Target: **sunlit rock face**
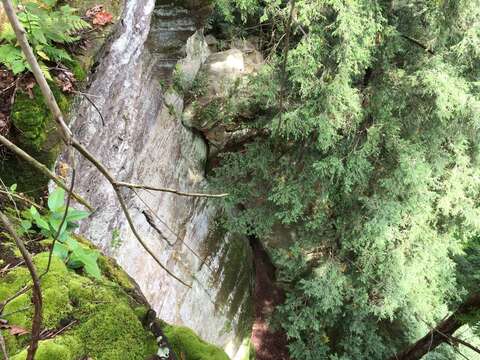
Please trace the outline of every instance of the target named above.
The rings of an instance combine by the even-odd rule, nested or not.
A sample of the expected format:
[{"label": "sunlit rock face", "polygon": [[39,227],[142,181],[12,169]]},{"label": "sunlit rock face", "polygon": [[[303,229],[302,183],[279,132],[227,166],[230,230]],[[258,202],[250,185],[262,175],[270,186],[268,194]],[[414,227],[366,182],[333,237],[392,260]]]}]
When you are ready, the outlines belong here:
[{"label": "sunlit rock face", "polygon": [[[183,111],[183,97],[172,89],[165,91],[174,65],[179,69],[187,80],[191,82],[210,52],[199,27],[201,22],[194,12],[180,6],[151,0],[127,0],[118,30],[102,56],[86,91],[103,115],[104,125],[97,112],[86,99],[80,99],[72,115],[72,129],[76,137],[94,154],[100,159],[118,180],[179,189],[186,191],[201,191],[206,185],[204,173],[207,149],[203,139],[182,125],[180,118]],[[166,321],[186,325],[197,331],[202,338],[225,348],[233,358],[249,325],[249,312],[251,280],[251,252],[245,239],[226,235],[214,230],[216,212],[214,201],[143,190],[122,190],[138,232],[151,249],[168,269],[192,287],[186,287],[168,275],[142,248],[129,228],[111,187],[89,163],[78,157],[76,163],[77,177],[75,188],[97,208],[96,212],[80,226],[79,232],[88,237],[106,253],[116,258],[119,263],[137,282],[160,317]],[[195,4],[200,10],[200,18],[204,17],[208,5]]]}]

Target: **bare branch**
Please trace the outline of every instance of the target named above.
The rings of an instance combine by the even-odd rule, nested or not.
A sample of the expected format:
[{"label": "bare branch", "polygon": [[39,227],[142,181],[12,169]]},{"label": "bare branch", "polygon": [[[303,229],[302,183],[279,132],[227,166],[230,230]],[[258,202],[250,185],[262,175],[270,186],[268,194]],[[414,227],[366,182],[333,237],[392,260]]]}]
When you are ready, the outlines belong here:
[{"label": "bare branch", "polygon": [[[175,279],[187,287],[192,287],[166,268],[141,237],[137,231],[122,195],[120,191],[120,186],[104,165],[99,161],[84,147],[78,141],[74,139],[72,134],[65,122],[60,109],[49,87],[41,70],[25,35],[25,31],[19,22],[13,7],[11,0],[1,0],[4,6],[8,17],[23,51],[45,98],[45,101],[53,114],[60,132],[65,143],[68,146],[72,145],[83,156],[101,173],[112,186],[129,225],[136,238],[145,250],[152,256],[159,266]],[[43,171],[47,170],[47,174],[57,183],[58,179],[53,175],[53,179],[49,170],[43,165],[35,161],[35,166]],[[2,143],[8,142],[12,147],[12,144],[3,137]],[[67,190],[65,185],[62,183],[58,185]],[[21,151],[31,159],[33,159],[27,154]]]},{"label": "bare branch", "polygon": [[28,269],[33,282],[33,292],[32,298],[34,306],[34,310],[30,345],[27,352],[27,360],[33,360],[37,349],[42,321],[42,297],[39,278],[34,264],[30,254],[22,241],[15,231],[11,223],[5,214],[0,210],[0,220],[8,232],[13,238],[23,258]]},{"label": "bare branch", "polygon": [[38,209],[42,209],[43,207],[40,205],[30,200],[29,199],[18,194],[9,192],[4,190],[0,190],[0,193],[13,197],[24,202],[25,203],[35,207]]},{"label": "bare branch", "polygon": [[476,347],[470,343],[467,342],[459,338],[454,336],[450,336],[450,338],[453,343],[457,343],[463,345],[468,348],[477,353],[480,354],[480,348]]},{"label": "bare branch", "polygon": [[430,54],[433,55],[435,54],[433,50],[430,49],[430,48],[423,44],[419,41],[407,35],[403,34],[401,34],[402,37],[407,40],[418,46],[423,49]]},{"label": "bare branch", "polygon": [[161,268],[165,270],[168,274],[181,283],[187,287],[191,288],[191,286],[171,272],[158,258],[148,246],[142,238],[138,232],[135,227],[127,206],[120,191],[120,187],[116,181],[105,166],[98,161],[88,150],[79,143],[76,139],[72,138],[72,146],[76,149],[88,160],[103,174],[107,181],[111,184],[119,202],[123,212],[126,218],[130,228],[138,241],[142,246],[151,256]]},{"label": "bare branch", "polygon": [[170,188],[164,188],[149,186],[147,185],[130,183],[117,181],[116,185],[120,187],[127,187],[133,189],[142,189],[163,192],[172,193],[180,196],[195,197],[216,198],[220,198],[225,197],[229,195],[228,193],[217,194],[199,193],[195,193],[185,192]]},{"label": "bare branch", "polygon": [[[46,166],[39,162],[17,146],[4,137],[5,136],[0,135],[0,142],[6,147],[31,165],[40,172],[50,178],[56,185],[60,187],[66,191],[70,191],[69,190],[68,186],[57,176],[46,167]],[[78,194],[72,193],[73,198],[83,205],[91,211],[94,211],[94,208],[85,200]]]},{"label": "bare branch", "polygon": [[6,347],[5,341],[3,336],[0,332],[0,347],[2,351],[4,359],[5,360],[9,360],[9,357],[7,352]]}]

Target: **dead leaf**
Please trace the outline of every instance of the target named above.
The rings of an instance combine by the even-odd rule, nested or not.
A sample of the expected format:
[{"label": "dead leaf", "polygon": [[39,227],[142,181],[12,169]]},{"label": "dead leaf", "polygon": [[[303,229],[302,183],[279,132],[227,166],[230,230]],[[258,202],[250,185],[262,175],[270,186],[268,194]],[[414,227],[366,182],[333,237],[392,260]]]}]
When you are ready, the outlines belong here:
[{"label": "dead leaf", "polygon": [[103,10],[103,5],[96,5],[86,11],[85,16],[90,19],[94,17],[95,15]]},{"label": "dead leaf", "polygon": [[30,99],[33,99],[34,97],[34,95],[32,91],[33,88],[36,84],[36,82],[34,78],[30,78],[30,81],[27,82],[25,86],[25,88],[27,92]]},{"label": "dead leaf", "polygon": [[94,17],[92,22],[94,25],[98,25],[103,26],[108,24],[112,22],[113,20],[113,16],[111,13],[104,11],[99,11]]},{"label": "dead leaf", "polygon": [[58,171],[60,176],[65,179],[68,176],[69,166],[68,164],[64,162],[60,162],[58,167]]},{"label": "dead leaf", "polygon": [[28,334],[30,331],[23,328],[19,326],[15,325],[11,325],[7,328],[9,328],[9,331],[12,336],[16,336],[14,335],[20,336],[26,334]]},{"label": "dead leaf", "polygon": [[55,77],[58,84],[61,88],[63,92],[68,93],[69,93],[73,92],[74,88],[74,83],[75,81],[74,74],[70,71],[66,69],[62,69]]}]

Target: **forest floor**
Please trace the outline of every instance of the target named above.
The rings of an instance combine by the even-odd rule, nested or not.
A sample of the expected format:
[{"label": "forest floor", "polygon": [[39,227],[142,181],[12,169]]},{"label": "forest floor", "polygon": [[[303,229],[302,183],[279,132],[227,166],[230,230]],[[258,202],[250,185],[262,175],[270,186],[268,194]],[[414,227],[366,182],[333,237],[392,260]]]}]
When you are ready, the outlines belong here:
[{"label": "forest floor", "polygon": [[258,241],[251,240],[251,243],[254,254],[255,268],[255,288],[254,293],[255,317],[252,332],[251,340],[255,350],[256,360],[290,360],[288,353],[286,334],[281,330],[273,331],[268,324],[268,320],[276,306],[284,302],[284,294],[282,290],[275,285],[275,269],[267,254]]}]

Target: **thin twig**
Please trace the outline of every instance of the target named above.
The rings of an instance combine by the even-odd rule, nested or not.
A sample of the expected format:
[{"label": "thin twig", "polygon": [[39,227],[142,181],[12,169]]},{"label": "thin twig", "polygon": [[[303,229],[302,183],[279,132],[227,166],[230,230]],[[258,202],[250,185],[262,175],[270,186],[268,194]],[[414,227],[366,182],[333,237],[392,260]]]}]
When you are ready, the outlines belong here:
[{"label": "thin twig", "polygon": [[105,126],[105,121],[103,116],[101,112],[94,102],[89,97],[86,93],[80,92],[75,91],[75,93],[77,93],[85,97],[85,98],[92,106],[97,112],[100,117],[102,124],[102,126],[106,127]]},{"label": "thin twig", "polygon": [[40,205],[18,194],[10,192],[4,190],[0,190],[0,193],[11,196],[26,203],[35,207],[38,209],[42,209],[44,208]]},{"label": "thin twig", "polygon": [[33,360],[38,346],[39,335],[40,333],[42,321],[42,297],[39,278],[34,264],[30,254],[26,248],[23,242],[15,231],[10,221],[4,213],[0,210],[0,220],[6,229],[14,239],[17,246],[20,251],[28,269],[33,282],[33,293],[32,298],[34,305],[34,311],[32,325],[32,333],[30,345],[27,351],[27,360]]},{"label": "thin twig", "polygon": [[61,233],[62,228],[65,224],[69,209],[73,192],[75,181],[76,172],[75,169],[75,161],[73,151],[71,151],[71,145],[70,148],[70,155],[72,163],[72,169],[71,182],[67,197],[66,205],[62,219],[55,235],[53,239],[51,247],[49,253],[47,266],[44,272],[40,275],[40,279],[49,272],[51,264],[52,257],[55,245]]},{"label": "thin twig", "polygon": [[475,352],[480,354],[480,348],[476,347],[470,343],[467,342],[457,337],[455,337],[451,335],[450,338],[453,342],[458,343],[465,346],[470,349],[474,351]]},{"label": "thin twig", "polygon": [[[182,240],[178,234],[170,228],[166,222],[162,220],[158,214],[152,208],[138,193],[138,192],[133,189],[132,190],[139,200],[144,204],[157,220],[163,224],[169,231],[171,233],[175,236],[178,241],[179,239],[184,246],[199,260],[201,261],[201,265],[205,264],[210,271],[213,272],[213,270],[197,252],[193,250],[189,244],[186,241]],[[155,224],[151,222],[154,219],[149,219],[149,214],[145,211],[141,213],[143,213],[146,218],[147,222],[160,234],[170,247],[172,247],[176,244],[172,244],[155,225]]]},{"label": "thin twig", "polygon": [[0,314],[2,314],[5,307],[8,304],[18,297],[30,290],[32,287],[32,285],[25,285],[24,287],[8,298],[0,303]]},{"label": "thin twig", "polygon": [[72,141],[72,146],[76,149],[101,172],[107,181],[111,184],[119,202],[128,224],[134,235],[138,241],[142,246],[148,254],[150,254],[159,266],[163,269],[171,276],[185,286],[191,288],[191,285],[187,283],[183,280],[178,277],[169,270],[158,258],[148,246],[139,234],[135,227],[127,206],[120,191],[120,187],[116,181],[107,169],[84,147],[77,140],[73,138]]},{"label": "thin twig", "polygon": [[3,336],[0,331],[0,347],[2,351],[4,359],[5,360],[9,360],[9,357],[7,352],[6,347],[5,341]]},{"label": "thin twig", "polygon": [[132,189],[142,189],[163,192],[172,193],[180,196],[195,197],[218,198],[226,197],[230,194],[227,193],[217,194],[199,193],[195,193],[185,192],[170,188],[166,188],[156,187],[140,184],[129,183],[125,182],[118,181],[114,183],[120,187],[126,187]]},{"label": "thin twig", "polygon": [[[190,288],[191,286],[168,270],[142,239],[135,227],[127,206],[120,191],[120,186],[115,179],[101,162],[96,159],[89,151],[74,138],[71,131],[66,124],[60,109],[42,72],[25,35],[25,31],[19,22],[14,10],[11,0],[2,0],[5,9],[10,22],[15,32],[18,41],[21,47],[39,85],[46,102],[56,121],[58,129],[63,140],[67,146],[71,145],[85,157],[101,173],[112,186],[123,212],[132,231],[135,236],[144,249],[152,256],[159,266],[175,279],[184,285]],[[66,189],[65,185],[62,183],[62,188]],[[40,164],[44,168],[45,166]]]},{"label": "thin twig", "polygon": [[[27,153],[11,142],[6,138],[0,134],[0,143],[1,143],[10,150],[23,159],[40,172],[50,178],[56,185],[60,187],[66,191],[69,191],[69,187],[57,176],[52,172],[44,165],[32,157]],[[94,208],[85,200],[79,195],[75,193],[71,194],[79,203],[83,205],[91,211],[94,211]]]},{"label": "thin twig", "polygon": [[25,311],[30,309],[30,306],[26,306],[21,308],[6,314],[3,314],[2,317],[5,318],[6,318],[12,315]]}]

